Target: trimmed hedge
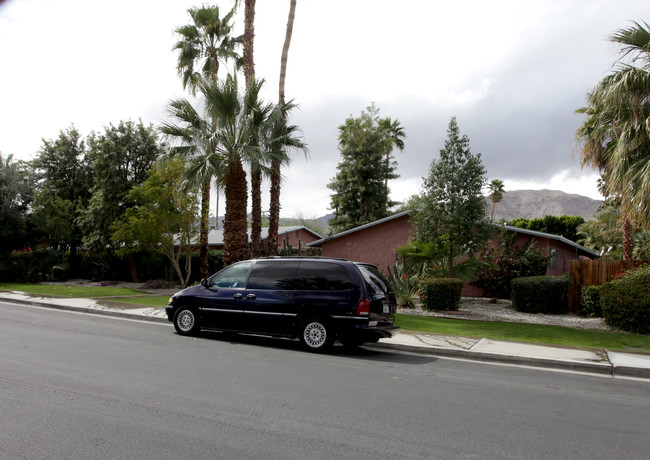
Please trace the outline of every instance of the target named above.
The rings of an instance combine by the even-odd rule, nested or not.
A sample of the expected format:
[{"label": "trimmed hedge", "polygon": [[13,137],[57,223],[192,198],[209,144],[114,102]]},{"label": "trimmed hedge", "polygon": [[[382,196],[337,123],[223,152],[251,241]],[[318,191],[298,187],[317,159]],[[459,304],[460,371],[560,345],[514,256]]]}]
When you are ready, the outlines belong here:
[{"label": "trimmed hedge", "polygon": [[568,292],[571,284],[571,280],[569,276],[544,276],[524,277],[513,279],[511,283],[512,289],[512,304],[514,309],[518,311],[531,313],[562,314],[568,313]]},{"label": "trimmed hedge", "polygon": [[584,285],[581,290],[581,295],[579,309],[579,315],[586,317],[602,317],[602,310],[600,304],[600,291],[602,286],[598,285]]},{"label": "trimmed hedge", "polygon": [[450,310],[458,310],[460,301],[461,293],[464,284],[462,280],[454,278],[427,278],[420,281],[419,286],[421,303],[424,309],[429,311]]},{"label": "trimmed hedge", "polygon": [[650,333],[650,266],[643,267],[620,274],[613,280],[603,285],[600,292],[600,304],[605,322],[610,326],[626,331],[645,334]]}]

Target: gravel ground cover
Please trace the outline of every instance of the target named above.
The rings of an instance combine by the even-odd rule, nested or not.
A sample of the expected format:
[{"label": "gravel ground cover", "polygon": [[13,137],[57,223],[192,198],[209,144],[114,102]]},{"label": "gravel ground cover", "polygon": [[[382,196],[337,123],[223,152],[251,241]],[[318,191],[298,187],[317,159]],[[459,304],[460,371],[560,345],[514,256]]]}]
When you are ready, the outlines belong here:
[{"label": "gravel ground cover", "polygon": [[524,323],[553,325],[584,328],[589,329],[612,330],[604,322],[603,318],[586,318],[571,314],[563,315],[535,314],[519,312],[513,308],[510,300],[499,299],[493,304],[489,298],[478,298],[462,297],[460,304],[459,311],[443,312],[445,311],[433,312],[424,311],[418,306],[412,309],[400,308],[397,312],[402,314],[483,321],[500,321]]}]

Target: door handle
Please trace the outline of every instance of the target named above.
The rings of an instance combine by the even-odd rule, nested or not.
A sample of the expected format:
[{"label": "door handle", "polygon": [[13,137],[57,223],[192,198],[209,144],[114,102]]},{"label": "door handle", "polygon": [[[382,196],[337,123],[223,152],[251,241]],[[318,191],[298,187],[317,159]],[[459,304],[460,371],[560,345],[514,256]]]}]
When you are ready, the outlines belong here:
[{"label": "door handle", "polygon": [[236,300],[240,300],[243,299],[243,294],[239,293],[235,294],[234,294],[233,298]]},{"label": "door handle", "polygon": [[246,297],[247,300],[254,300],[256,299],[256,295],[254,294],[248,294]]}]

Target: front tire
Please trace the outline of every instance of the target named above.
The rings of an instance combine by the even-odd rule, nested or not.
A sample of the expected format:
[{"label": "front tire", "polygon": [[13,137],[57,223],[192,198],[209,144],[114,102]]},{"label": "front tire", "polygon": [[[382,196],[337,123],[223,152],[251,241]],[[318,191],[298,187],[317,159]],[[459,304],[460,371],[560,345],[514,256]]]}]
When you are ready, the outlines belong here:
[{"label": "front tire", "polygon": [[314,352],[324,352],[330,348],[334,341],[335,335],[327,323],[323,319],[317,318],[310,318],[301,325],[299,338],[303,346],[307,351]]},{"label": "front tire", "polygon": [[181,307],[175,314],[173,323],[176,330],[179,335],[184,335],[188,336],[195,335],[199,332],[200,328],[198,317],[194,310],[188,307]]}]

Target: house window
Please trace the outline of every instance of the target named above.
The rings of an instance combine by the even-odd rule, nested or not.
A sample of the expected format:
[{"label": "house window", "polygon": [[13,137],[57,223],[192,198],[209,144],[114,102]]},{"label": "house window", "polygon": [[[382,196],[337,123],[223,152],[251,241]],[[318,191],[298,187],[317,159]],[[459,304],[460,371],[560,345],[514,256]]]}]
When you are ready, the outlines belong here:
[{"label": "house window", "polygon": [[550,249],[549,252],[549,268],[552,269],[557,269],[557,250],[555,249]]}]

